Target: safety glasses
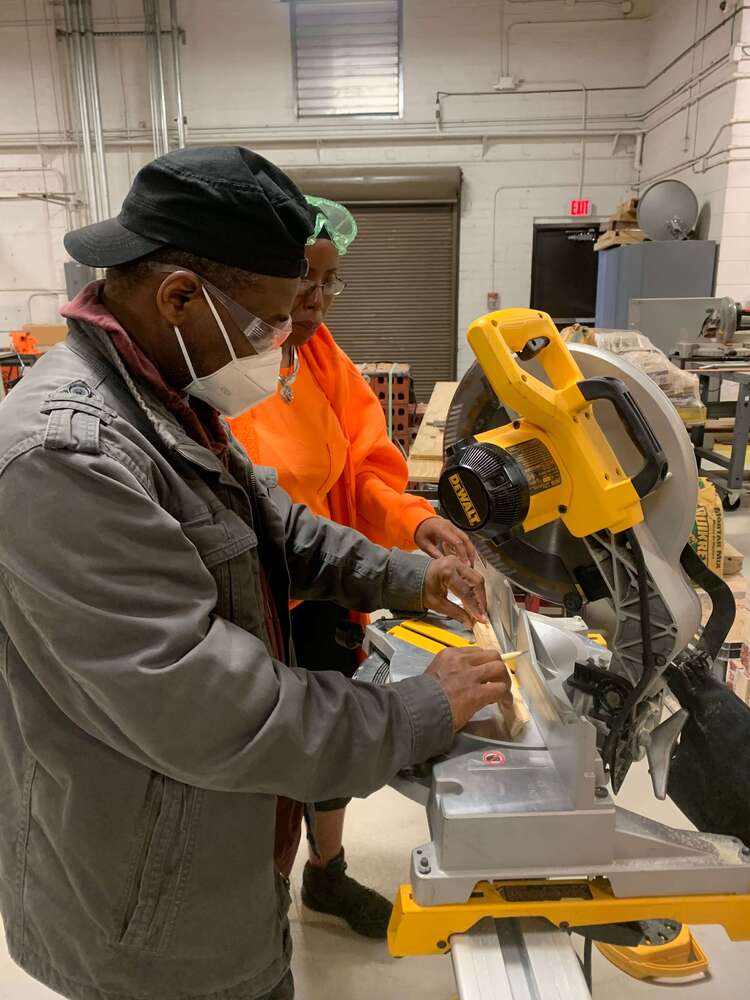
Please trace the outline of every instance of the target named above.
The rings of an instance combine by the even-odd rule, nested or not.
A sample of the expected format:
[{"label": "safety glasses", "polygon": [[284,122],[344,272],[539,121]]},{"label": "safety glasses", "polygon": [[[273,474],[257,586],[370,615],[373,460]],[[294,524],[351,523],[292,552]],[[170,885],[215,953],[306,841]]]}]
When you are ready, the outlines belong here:
[{"label": "safety glasses", "polygon": [[325,283],[316,282],[309,279],[301,279],[299,287],[299,297],[305,298],[315,289],[319,288],[324,298],[338,296],[346,289],[346,282],[336,275],[331,277]]},{"label": "safety glasses", "polygon": [[[292,320],[289,316],[284,323],[278,325],[268,323],[247,310],[210,282],[195,272],[189,271],[198,278],[211,296],[222,304],[241,333],[246,337],[256,354],[260,354],[279,347],[287,340],[292,331]],[[173,273],[187,269],[155,262],[148,264],[150,268],[159,273]]]}]

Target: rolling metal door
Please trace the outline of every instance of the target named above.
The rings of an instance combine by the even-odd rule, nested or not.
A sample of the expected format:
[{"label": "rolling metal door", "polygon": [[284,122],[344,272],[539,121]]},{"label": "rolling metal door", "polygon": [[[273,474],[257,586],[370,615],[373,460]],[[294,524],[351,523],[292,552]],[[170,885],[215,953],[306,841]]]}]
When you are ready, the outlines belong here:
[{"label": "rolling metal door", "polygon": [[456,366],[456,315],[457,207],[456,203],[369,205],[348,203],[357,220],[359,233],[346,256],[341,258],[339,272],[347,283],[347,288],[329,311],[328,322],[337,341],[355,362],[404,362],[410,365],[418,401],[427,401],[436,381],[455,379]]}]

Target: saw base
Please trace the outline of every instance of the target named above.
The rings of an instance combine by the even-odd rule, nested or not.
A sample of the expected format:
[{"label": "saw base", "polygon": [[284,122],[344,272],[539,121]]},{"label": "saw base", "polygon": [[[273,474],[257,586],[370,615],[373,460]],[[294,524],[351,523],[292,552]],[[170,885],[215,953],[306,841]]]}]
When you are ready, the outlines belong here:
[{"label": "saw base", "polygon": [[539,917],[566,931],[648,920],[668,920],[680,924],[717,924],[723,926],[731,940],[750,940],[750,894],[677,895],[673,896],[620,898],[615,896],[608,879],[575,881],[519,880],[484,882],[477,884],[469,899],[461,904],[422,906],[414,900],[412,886],[406,883],[399,888],[388,932],[389,951],[395,956],[442,954],[450,950],[452,936],[466,933],[485,918],[500,920]]}]

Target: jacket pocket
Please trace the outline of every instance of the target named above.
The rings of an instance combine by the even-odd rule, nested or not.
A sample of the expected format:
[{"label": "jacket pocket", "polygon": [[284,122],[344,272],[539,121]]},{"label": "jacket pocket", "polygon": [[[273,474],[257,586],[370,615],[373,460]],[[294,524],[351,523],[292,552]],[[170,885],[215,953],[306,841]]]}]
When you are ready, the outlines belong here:
[{"label": "jacket pocket", "polygon": [[222,508],[215,512],[211,521],[183,523],[182,530],[196,548],[204,564],[210,569],[249,550],[257,547],[258,542],[255,532],[238,514],[227,508]]},{"label": "jacket pocket", "polygon": [[162,954],[167,950],[189,874],[202,792],[152,771],[149,781],[138,828],[131,866],[123,917],[120,924],[118,943],[125,946]]}]

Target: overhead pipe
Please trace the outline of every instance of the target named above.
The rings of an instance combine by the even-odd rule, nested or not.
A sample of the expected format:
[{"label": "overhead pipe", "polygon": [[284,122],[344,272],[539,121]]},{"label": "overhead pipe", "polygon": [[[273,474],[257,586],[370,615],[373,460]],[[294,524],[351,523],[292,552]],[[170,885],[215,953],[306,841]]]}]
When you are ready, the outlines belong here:
[{"label": "overhead pipe", "polygon": [[91,117],[94,141],[94,151],[96,156],[100,219],[109,218],[111,213],[105,151],[104,147],[97,65],[93,32],[93,20],[91,0],[79,0],[83,30],[82,47],[85,60],[84,68],[88,85],[91,110]]},{"label": "overhead pipe", "polygon": [[79,21],[79,9],[75,0],[64,0],[64,13],[68,43],[68,53],[72,66],[74,81],[74,90],[78,106],[78,113],[81,136],[82,158],[87,207],[90,221],[96,221],[100,219],[95,175],[88,106],[86,98],[86,85],[82,54],[81,27]]},{"label": "overhead pipe", "polygon": [[[285,126],[277,132],[271,127],[260,129],[230,126],[222,130],[207,128],[192,129],[186,145],[225,144],[300,145],[320,143],[367,143],[377,140],[384,142],[465,141],[529,140],[562,139],[580,139],[582,134],[580,127],[561,129],[510,129],[495,131],[486,127],[479,128],[443,130],[437,137],[432,123],[421,123],[421,130],[412,127],[387,131],[366,130],[354,132],[332,132],[325,134],[316,134],[296,128],[292,130]],[[15,133],[4,138],[0,133],[0,148],[46,148],[55,149],[76,147],[78,143],[73,142],[60,132],[39,135],[35,133]],[[107,145],[113,148],[141,148],[150,145],[152,137],[147,130],[112,132],[107,137]],[[585,135],[586,139],[609,138],[617,134],[636,138],[642,130],[617,124],[609,128],[587,129]]]},{"label": "overhead pipe", "polygon": [[154,20],[154,44],[156,76],[158,87],[157,91],[160,126],[162,136],[163,152],[167,152],[169,148],[169,132],[166,99],[163,57],[161,39],[160,4],[160,0],[152,0]]},{"label": "overhead pipe", "polygon": [[[505,30],[505,42],[504,49],[505,67],[504,76],[511,76],[510,59],[510,34],[516,27],[546,25],[564,25],[586,23],[602,23],[616,21],[620,22],[645,19],[643,15],[632,17],[611,17],[579,19],[575,18],[548,20],[532,20],[511,22]],[[750,4],[737,5],[734,10],[684,49],[642,86],[646,88],[650,86],[683,58],[688,55],[700,44],[711,37],[725,25],[731,23],[733,31],[735,18],[744,11],[750,10]]]},{"label": "overhead pipe", "polygon": [[168,151],[168,136],[161,45],[158,0],[143,0],[143,8],[146,32],[146,49],[149,77],[149,90],[152,125],[154,156],[160,156]]},{"label": "overhead pipe", "polygon": [[186,144],[186,136],[182,89],[180,46],[181,43],[177,12],[177,0],[170,0],[170,31],[174,81],[175,85],[177,135],[179,148],[184,148]]},{"label": "overhead pipe", "polygon": [[[572,87],[550,87],[546,85],[552,81],[524,81],[523,84],[511,90],[437,91],[435,99],[435,114],[439,132],[442,122],[442,102],[444,98],[454,97],[549,95],[578,93],[582,84]],[[717,59],[683,82],[648,108],[639,112],[623,112],[620,116],[623,120],[644,121],[652,114],[713,72],[721,66],[727,64],[728,57],[725,53]],[[644,91],[668,70],[664,69],[646,84],[599,86],[587,86],[587,94]]]},{"label": "overhead pipe", "polygon": [[162,152],[158,126],[158,117],[156,93],[157,86],[156,82],[153,43],[154,36],[152,12],[152,0],[143,0],[143,8],[145,28],[145,38],[146,58],[149,82],[149,94],[153,150],[155,157],[160,156]]}]

